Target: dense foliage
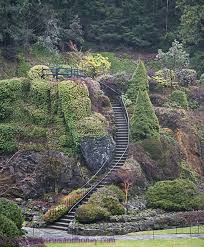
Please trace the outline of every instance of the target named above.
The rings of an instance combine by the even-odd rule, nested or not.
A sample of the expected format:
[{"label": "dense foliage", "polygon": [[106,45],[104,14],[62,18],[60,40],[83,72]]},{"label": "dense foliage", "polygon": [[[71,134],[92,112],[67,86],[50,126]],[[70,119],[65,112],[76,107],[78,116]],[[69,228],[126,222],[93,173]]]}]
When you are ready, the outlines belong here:
[{"label": "dense foliage", "polygon": [[202,197],[203,196],[199,197],[197,189],[194,183],[189,180],[179,179],[176,180],[170,181],[163,181],[155,183],[153,186],[149,187],[148,191],[146,193],[147,205],[150,207],[157,208],[161,208],[168,211],[175,211],[190,210],[197,209],[203,204],[202,199],[203,201]]},{"label": "dense foliage", "polygon": [[23,216],[21,210],[17,205],[10,201],[6,199],[2,198],[0,200],[0,210],[1,214],[2,214],[14,222],[18,228],[19,229],[21,229],[23,222]]},{"label": "dense foliage", "polygon": [[[107,48],[126,46],[142,49],[151,50],[155,50],[161,47],[165,49],[169,47],[171,42],[176,38],[182,40],[185,45],[190,51],[193,65],[197,66],[201,72],[203,65],[203,18],[204,7],[203,2],[199,0],[195,1],[184,0],[162,1],[153,0],[150,5],[148,0],[112,1],[102,0],[80,1],[56,1],[52,0],[48,1],[31,1],[24,0],[20,1],[3,1],[0,5],[1,14],[0,33],[0,45],[4,47],[2,50],[3,55],[11,59],[15,57],[17,47],[22,47],[27,48],[34,43],[38,46],[42,46],[49,50],[55,51],[59,49],[63,51],[67,49],[67,44],[70,40],[79,47],[82,45],[86,48],[94,47]],[[22,71],[27,67],[26,62],[19,56],[23,66],[19,69]]]},{"label": "dense foliage", "polygon": [[19,229],[17,227],[14,222],[5,216],[1,214],[0,215],[0,219],[1,231],[0,231],[2,234],[4,236],[12,238],[16,237],[20,235]]}]

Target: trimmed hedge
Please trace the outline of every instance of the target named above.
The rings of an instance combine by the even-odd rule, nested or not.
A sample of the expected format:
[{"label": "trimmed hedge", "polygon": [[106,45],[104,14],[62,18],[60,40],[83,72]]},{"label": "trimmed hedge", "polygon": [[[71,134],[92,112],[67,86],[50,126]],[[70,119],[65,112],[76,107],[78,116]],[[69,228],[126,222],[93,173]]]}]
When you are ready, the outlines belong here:
[{"label": "trimmed hedge", "polygon": [[[1,232],[3,235],[4,236],[12,238],[15,237],[20,236],[20,232],[18,228],[14,222],[10,219],[8,218],[4,215],[0,214],[0,220]],[[1,210],[0,212],[2,213]]]},{"label": "trimmed hedge", "polygon": [[15,102],[19,100],[21,100],[27,97],[27,92],[29,89],[29,83],[27,79],[23,78],[11,78],[13,79],[1,80],[0,81],[0,121],[4,120],[10,116],[16,109]]},{"label": "trimmed hedge", "polygon": [[22,226],[24,220],[23,215],[19,206],[16,204],[4,198],[0,198],[0,214],[1,214],[5,216],[9,219],[13,221],[16,225],[19,230],[23,227]]},{"label": "trimmed hedge", "polygon": [[37,107],[42,108],[48,111],[48,107],[50,99],[50,84],[47,82],[40,80],[34,80],[31,85],[31,95],[32,103],[34,103]]},{"label": "trimmed hedge", "polygon": [[146,194],[147,204],[148,207],[156,208],[160,208],[169,211],[174,211],[191,210],[199,208],[198,200],[197,189],[194,183],[188,180],[182,179],[171,180],[157,182],[147,190]]}]

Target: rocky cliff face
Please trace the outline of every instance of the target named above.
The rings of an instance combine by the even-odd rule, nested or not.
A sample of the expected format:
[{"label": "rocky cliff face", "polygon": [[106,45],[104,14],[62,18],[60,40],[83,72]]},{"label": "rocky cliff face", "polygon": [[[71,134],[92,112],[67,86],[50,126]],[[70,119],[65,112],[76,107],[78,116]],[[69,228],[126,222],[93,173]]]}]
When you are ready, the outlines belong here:
[{"label": "rocky cliff face", "polygon": [[63,189],[72,190],[70,189],[81,186],[87,178],[87,171],[78,163],[77,165],[75,160],[62,153],[58,152],[44,152],[26,151],[22,151],[16,155],[12,160],[3,162],[0,168],[0,179],[7,179],[7,184],[1,187],[1,192],[12,197],[21,197],[26,199],[31,198],[38,198],[42,197],[46,194],[52,192],[59,192]]}]

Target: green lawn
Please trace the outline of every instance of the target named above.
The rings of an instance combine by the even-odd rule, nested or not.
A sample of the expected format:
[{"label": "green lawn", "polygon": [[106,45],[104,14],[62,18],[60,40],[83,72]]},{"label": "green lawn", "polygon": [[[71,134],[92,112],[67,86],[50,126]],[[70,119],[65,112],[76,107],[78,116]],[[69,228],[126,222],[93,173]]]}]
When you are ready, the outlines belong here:
[{"label": "green lawn", "polygon": [[71,243],[65,244],[59,244],[55,243],[51,244],[47,244],[47,247],[96,247],[94,246],[101,247],[113,247],[111,246],[118,247],[203,247],[204,245],[204,239],[179,239],[175,240],[147,240],[139,241],[141,240],[135,241],[118,241],[114,243],[94,243],[90,244],[86,243],[76,244],[69,244]]},{"label": "green lawn", "polygon": [[[193,233],[191,234],[196,234],[201,233],[199,234],[204,234],[204,226],[199,226],[199,229],[198,226],[194,226],[194,227],[179,228],[175,229],[177,228],[172,229],[158,230],[154,231],[155,236],[156,235],[161,234],[188,234]],[[130,233],[127,235],[153,235],[153,231],[152,230],[150,231],[146,231]]]}]

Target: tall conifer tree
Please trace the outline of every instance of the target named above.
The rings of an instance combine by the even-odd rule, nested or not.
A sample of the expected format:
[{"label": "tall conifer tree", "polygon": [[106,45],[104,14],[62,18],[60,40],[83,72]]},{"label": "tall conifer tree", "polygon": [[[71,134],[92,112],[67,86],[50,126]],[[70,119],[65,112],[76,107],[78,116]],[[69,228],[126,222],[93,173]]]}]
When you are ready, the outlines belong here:
[{"label": "tall conifer tree", "polygon": [[133,141],[138,141],[146,139],[159,139],[159,122],[153,108],[153,106],[150,100],[148,93],[148,86],[147,73],[143,62],[141,61],[140,61],[137,68],[135,73],[134,74],[133,79],[128,89],[129,95],[134,105],[134,112],[131,121],[131,133]]}]

